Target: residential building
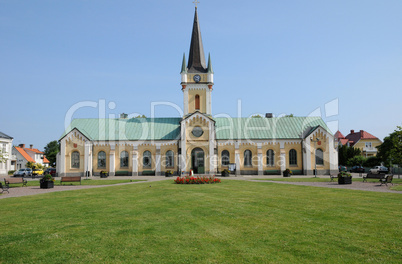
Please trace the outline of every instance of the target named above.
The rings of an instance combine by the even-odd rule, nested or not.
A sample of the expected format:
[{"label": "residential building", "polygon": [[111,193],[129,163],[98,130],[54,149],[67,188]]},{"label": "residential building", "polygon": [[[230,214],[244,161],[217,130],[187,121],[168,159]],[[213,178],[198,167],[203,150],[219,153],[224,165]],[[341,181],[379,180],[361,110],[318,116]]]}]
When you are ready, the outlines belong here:
[{"label": "residential building", "polygon": [[49,162],[47,158],[44,155],[44,153],[35,148],[34,149],[32,144],[29,148],[25,148],[25,144],[21,144],[18,146],[14,146],[12,152],[14,153],[12,154],[16,156],[16,169],[20,169],[26,167],[27,162],[31,162],[39,164],[46,167],[49,166]]},{"label": "residential building", "polygon": [[336,132],[335,137],[339,145],[345,145],[356,148],[360,149],[363,156],[365,157],[376,156],[378,151],[376,147],[382,144],[382,141],[373,135],[363,130],[361,130],[357,132],[354,131],[356,130],[350,130],[350,132],[346,137],[339,131]]},{"label": "residential building", "polygon": [[11,153],[12,153],[12,146],[13,138],[4,133],[0,132],[0,151],[4,158],[5,158],[5,162],[0,162],[0,176],[3,176],[8,175],[8,171],[16,169],[15,168],[15,162],[14,158]]}]

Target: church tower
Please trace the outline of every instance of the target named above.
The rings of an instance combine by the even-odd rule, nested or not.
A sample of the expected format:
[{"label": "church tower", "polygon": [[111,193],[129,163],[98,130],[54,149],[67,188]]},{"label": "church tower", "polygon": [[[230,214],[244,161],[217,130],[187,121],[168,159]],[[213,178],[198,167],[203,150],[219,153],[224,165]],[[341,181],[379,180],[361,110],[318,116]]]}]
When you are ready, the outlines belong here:
[{"label": "church tower", "polygon": [[199,112],[207,115],[211,115],[211,95],[213,84],[213,73],[210,55],[208,57],[208,64],[206,64],[200,29],[198,18],[197,7],[196,5],[195,11],[192,34],[189,55],[187,66],[186,64],[185,54],[183,54],[183,59],[181,73],[181,83],[183,94],[184,116],[191,114],[198,111]]}]

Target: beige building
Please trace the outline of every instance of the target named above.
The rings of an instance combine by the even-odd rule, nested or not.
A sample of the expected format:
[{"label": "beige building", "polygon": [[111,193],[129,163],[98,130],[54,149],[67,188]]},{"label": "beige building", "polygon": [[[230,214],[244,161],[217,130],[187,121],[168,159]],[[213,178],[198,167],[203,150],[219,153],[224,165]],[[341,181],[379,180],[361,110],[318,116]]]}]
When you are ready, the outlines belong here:
[{"label": "beige building", "polygon": [[319,117],[273,117],[269,114],[260,118],[247,118],[213,117],[211,109],[214,77],[210,56],[206,64],[196,7],[188,61],[183,57],[181,76],[181,88],[183,95],[183,116],[175,118],[134,118],[128,119],[124,117],[116,119],[74,119],[60,140],[61,150],[58,156],[57,169],[60,175],[99,175],[102,170],[112,175],[164,175],[167,170],[177,175],[187,173],[191,170],[196,174],[218,174],[226,168],[237,174],[261,175],[266,174],[280,174],[287,168],[298,174],[313,174],[314,169],[323,174],[335,173],[338,167],[337,152],[334,146],[334,137],[323,120]]}]

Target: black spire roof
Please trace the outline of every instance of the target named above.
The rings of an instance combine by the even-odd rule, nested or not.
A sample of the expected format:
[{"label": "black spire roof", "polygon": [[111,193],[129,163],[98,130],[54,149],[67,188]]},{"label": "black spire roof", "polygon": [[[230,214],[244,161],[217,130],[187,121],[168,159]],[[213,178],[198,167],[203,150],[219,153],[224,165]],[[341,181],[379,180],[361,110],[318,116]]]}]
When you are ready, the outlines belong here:
[{"label": "black spire roof", "polygon": [[198,19],[197,6],[195,9],[194,21],[191,40],[189,56],[188,63],[188,72],[193,73],[198,72],[205,73],[207,72],[207,68],[204,53],[201,35]]}]

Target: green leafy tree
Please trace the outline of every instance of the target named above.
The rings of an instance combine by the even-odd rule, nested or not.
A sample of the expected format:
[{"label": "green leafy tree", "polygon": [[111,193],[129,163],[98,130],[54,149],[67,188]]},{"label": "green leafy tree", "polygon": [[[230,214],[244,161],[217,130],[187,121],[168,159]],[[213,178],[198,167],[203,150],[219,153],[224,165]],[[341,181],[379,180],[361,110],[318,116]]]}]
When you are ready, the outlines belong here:
[{"label": "green leafy tree", "polygon": [[44,153],[46,157],[49,161],[51,166],[55,164],[56,162],[56,157],[59,151],[59,145],[58,141],[55,140],[50,142],[45,146],[44,151]]},{"label": "green leafy tree", "polygon": [[360,165],[358,166],[364,166],[365,163],[367,159],[364,157],[360,155],[358,155],[348,159],[346,163],[346,165],[349,167],[356,166]]},{"label": "green leafy tree", "polygon": [[33,169],[33,168],[36,164],[36,163],[29,161],[28,161],[25,166],[26,168],[30,168]]},{"label": "green leafy tree", "polygon": [[5,163],[7,160],[7,153],[3,153],[1,149],[0,152],[0,163]]},{"label": "green leafy tree", "polygon": [[[350,147],[346,145],[343,145],[338,148],[338,159],[339,165],[344,165],[350,164],[349,160],[357,156],[361,156],[361,150],[357,148]],[[351,165],[347,165],[349,166]]]},{"label": "green leafy tree", "polygon": [[134,118],[146,118],[146,116],[144,115],[139,115]]},{"label": "green leafy tree", "polygon": [[368,157],[365,162],[363,166],[368,167],[373,167],[379,165],[380,165],[381,161],[381,159],[379,157],[375,156],[370,156],[372,157]]},{"label": "green leafy tree", "polygon": [[388,136],[384,138],[384,142],[379,146],[377,147],[378,149],[377,157],[387,166],[391,166],[389,165],[394,164],[402,165],[402,127],[398,126],[396,130]]},{"label": "green leafy tree", "polygon": [[286,115],[283,117],[294,117],[294,115],[292,114],[288,114],[290,115]]},{"label": "green leafy tree", "polygon": [[262,116],[258,114],[251,116],[251,118],[262,118]]}]

